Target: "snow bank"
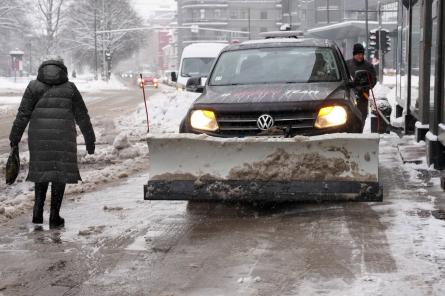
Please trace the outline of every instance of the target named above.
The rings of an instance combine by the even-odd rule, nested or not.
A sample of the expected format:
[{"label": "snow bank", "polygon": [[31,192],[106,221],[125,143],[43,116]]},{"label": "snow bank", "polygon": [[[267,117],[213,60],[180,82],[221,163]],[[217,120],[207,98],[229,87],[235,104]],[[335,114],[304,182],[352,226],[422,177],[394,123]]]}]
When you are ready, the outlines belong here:
[{"label": "snow bank", "polygon": [[187,112],[192,103],[197,99],[200,94],[181,91],[174,91],[162,90],[164,91],[149,98],[149,111],[150,133],[178,133],[180,124]]},{"label": "snow bank", "polygon": [[[70,76],[70,81],[75,83],[78,88],[80,92],[97,92],[107,90],[126,90],[127,88],[120,79],[113,75],[108,82],[101,80],[94,80],[94,77],[90,75],[83,75],[76,78],[71,78]],[[0,77],[0,94],[11,93],[18,93],[22,94],[25,90],[28,84],[32,80],[36,77],[23,77],[17,78],[15,83],[13,77]]]},{"label": "snow bank", "polygon": [[87,77],[71,78],[70,81],[74,82],[79,90],[79,91],[84,92],[97,92],[107,90],[126,90],[127,88],[114,74],[108,82],[101,80],[96,80],[92,77]]}]

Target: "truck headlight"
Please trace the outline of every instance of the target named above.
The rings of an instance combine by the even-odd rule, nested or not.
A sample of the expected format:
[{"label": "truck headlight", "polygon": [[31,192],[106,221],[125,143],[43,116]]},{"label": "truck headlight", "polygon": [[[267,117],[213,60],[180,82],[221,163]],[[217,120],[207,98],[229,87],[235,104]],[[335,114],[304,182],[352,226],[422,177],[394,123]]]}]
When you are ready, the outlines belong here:
[{"label": "truck headlight", "polygon": [[190,120],[191,122],[191,126],[195,129],[207,131],[215,131],[219,129],[214,112],[206,110],[196,110],[192,112]]},{"label": "truck headlight", "polygon": [[330,106],[328,107],[321,108],[319,112],[315,123],[315,127],[318,128],[326,128],[338,126],[345,124],[347,121],[347,114],[346,109],[340,106]]}]

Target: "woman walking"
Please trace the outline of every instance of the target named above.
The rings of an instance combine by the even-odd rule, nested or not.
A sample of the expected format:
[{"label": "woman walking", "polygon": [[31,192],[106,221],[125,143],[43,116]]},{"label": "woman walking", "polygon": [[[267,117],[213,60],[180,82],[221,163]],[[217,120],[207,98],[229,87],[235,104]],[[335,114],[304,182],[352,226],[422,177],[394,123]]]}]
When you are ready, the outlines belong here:
[{"label": "woman walking", "polygon": [[95,136],[88,112],[82,97],[74,83],[68,81],[67,69],[60,58],[45,61],[39,68],[37,79],[30,82],[24,94],[15,120],[12,127],[9,139],[12,148],[17,147],[29,122],[28,141],[30,155],[29,172],[27,180],[35,183],[35,200],[32,223],[43,224],[43,209],[47,191],[51,182],[51,203],[49,223],[51,228],[64,226],[64,219],[59,215],[66,184],[71,183],[76,183],[81,179],[77,163],[76,122],[85,138],[86,147],[89,154],[93,154],[95,149]]}]

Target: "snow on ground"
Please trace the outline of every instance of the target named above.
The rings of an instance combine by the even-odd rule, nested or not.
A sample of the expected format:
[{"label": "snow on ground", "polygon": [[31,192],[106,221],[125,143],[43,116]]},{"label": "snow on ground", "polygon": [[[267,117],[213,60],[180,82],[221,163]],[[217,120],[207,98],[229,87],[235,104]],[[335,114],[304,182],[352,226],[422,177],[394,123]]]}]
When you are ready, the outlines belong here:
[{"label": "snow on ground", "polygon": [[[75,78],[70,78],[70,81],[74,82],[78,88],[82,92],[97,92],[107,90],[123,90],[128,89],[114,74],[108,82],[101,80],[94,80],[94,76],[90,75],[82,75]],[[0,77],[0,94],[22,94],[31,80],[36,78],[34,77],[18,77],[15,82],[13,77]],[[1,100],[4,100],[4,98],[0,96],[0,104],[2,104]]]},{"label": "snow on ground", "polygon": [[0,117],[4,116],[9,115],[15,114],[17,110],[17,106],[19,103],[21,99],[20,97],[0,97]]},{"label": "snow on ground", "polygon": [[13,78],[15,77],[0,77],[0,93],[13,92],[21,91],[22,93],[26,88],[26,87],[31,79],[35,79],[35,77],[19,77],[15,79]]},{"label": "snow on ground", "polygon": [[[31,79],[27,77],[19,78],[14,83],[14,78],[8,77],[0,77],[0,116],[15,114],[17,108],[21,101],[23,93]],[[90,75],[84,75],[77,78],[71,78],[70,81],[74,82],[79,90],[83,95],[84,101],[89,102],[99,99],[95,94],[103,91],[126,90],[127,88],[119,79],[114,76],[112,76],[109,82],[107,82],[100,80],[94,80],[94,77]]]},{"label": "snow on ground", "polygon": [[19,96],[13,95],[15,96],[0,96],[0,106],[3,105],[15,105],[20,103],[21,99],[21,97]]},{"label": "snow on ground", "polygon": [[163,92],[149,98],[149,111],[150,133],[177,133],[179,130],[180,123],[185,116],[190,106],[197,98],[201,94],[181,91],[171,91],[163,90]]},{"label": "snow on ground", "polygon": [[72,78],[69,80],[75,83],[80,92],[97,92],[107,90],[124,90],[128,88],[115,76],[113,74],[108,82],[101,80],[96,80],[92,77],[85,76],[81,76],[77,78]]}]

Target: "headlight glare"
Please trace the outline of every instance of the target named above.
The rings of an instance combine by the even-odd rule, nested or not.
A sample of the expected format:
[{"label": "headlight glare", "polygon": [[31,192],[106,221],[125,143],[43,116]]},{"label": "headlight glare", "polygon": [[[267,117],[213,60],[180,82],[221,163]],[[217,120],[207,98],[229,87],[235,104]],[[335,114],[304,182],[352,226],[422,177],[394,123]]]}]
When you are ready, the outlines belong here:
[{"label": "headlight glare", "polygon": [[207,131],[215,131],[219,129],[214,112],[206,110],[196,110],[192,112],[190,120],[191,124],[191,126],[195,129]]},{"label": "headlight glare", "polygon": [[321,108],[318,114],[317,119],[315,123],[315,127],[318,128],[326,128],[344,125],[347,121],[347,113],[344,107],[338,106],[329,106],[327,107]]}]

